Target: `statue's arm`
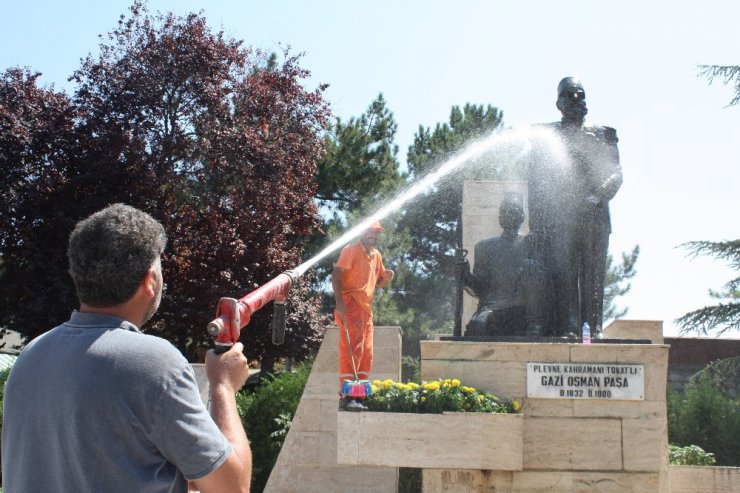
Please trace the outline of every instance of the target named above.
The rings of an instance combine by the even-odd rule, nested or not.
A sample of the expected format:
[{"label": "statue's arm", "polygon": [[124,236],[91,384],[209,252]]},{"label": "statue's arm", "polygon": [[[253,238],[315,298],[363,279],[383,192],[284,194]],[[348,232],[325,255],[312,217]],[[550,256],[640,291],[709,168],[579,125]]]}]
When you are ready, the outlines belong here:
[{"label": "statue's arm", "polygon": [[475,268],[471,274],[469,263],[466,259],[463,269],[464,283],[467,292],[475,297],[480,298],[482,291],[483,284],[481,279],[475,273]]},{"label": "statue's arm", "polygon": [[481,270],[486,260],[484,259],[481,251],[480,244],[476,244],[474,250],[474,267],[471,273],[469,262],[466,260],[463,267],[464,279],[465,286],[476,297],[480,298],[485,288],[485,281]]},{"label": "statue's arm", "polygon": [[618,149],[618,140],[616,130],[610,127],[601,127],[600,137],[605,142],[605,152],[606,156],[604,166],[608,168],[605,177],[596,193],[602,203],[608,202],[615,196],[622,184],[623,178]]}]

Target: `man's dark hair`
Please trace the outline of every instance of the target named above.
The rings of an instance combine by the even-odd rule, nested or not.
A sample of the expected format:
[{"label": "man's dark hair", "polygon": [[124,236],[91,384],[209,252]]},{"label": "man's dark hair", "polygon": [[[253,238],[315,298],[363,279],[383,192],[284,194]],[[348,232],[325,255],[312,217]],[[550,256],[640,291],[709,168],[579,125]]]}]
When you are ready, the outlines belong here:
[{"label": "man's dark hair", "polygon": [[81,221],[76,226],[70,236],[68,248],[69,272],[75,284],[78,298],[81,302],[94,307],[105,307],[117,305],[129,300],[134,294],[147,271],[161,255],[165,248],[167,239],[163,226],[150,215],[135,208],[122,204],[113,204]]}]

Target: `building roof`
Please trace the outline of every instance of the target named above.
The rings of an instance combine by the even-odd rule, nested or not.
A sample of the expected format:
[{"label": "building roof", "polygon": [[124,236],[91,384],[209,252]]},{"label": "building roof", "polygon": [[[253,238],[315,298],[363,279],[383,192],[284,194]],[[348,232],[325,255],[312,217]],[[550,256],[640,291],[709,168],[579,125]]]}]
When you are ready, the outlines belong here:
[{"label": "building roof", "polygon": [[696,338],[683,338],[665,337],[665,344],[670,344],[669,359],[669,365],[704,366],[716,360],[740,356],[740,339]]}]

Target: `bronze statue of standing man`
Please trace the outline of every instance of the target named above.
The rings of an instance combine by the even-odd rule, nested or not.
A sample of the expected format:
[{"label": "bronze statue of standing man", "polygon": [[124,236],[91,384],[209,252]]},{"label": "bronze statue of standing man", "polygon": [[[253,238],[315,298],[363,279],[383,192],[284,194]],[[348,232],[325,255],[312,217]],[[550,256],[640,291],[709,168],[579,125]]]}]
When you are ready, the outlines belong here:
[{"label": "bronze statue of standing man", "polygon": [[587,321],[596,335],[602,327],[604,285],[609,238],[611,231],[609,203],[621,186],[623,178],[619,158],[616,130],[610,127],[584,124],[587,110],[585,91],[581,81],[573,77],[566,77],[558,84],[556,105],[562,116],[561,121],[543,125],[555,133],[563,143],[565,163],[554,163],[539,159],[532,160],[529,171],[529,190],[530,230],[534,237],[536,253],[547,273],[551,288],[545,325],[550,327],[550,335],[578,335],[583,323]]}]

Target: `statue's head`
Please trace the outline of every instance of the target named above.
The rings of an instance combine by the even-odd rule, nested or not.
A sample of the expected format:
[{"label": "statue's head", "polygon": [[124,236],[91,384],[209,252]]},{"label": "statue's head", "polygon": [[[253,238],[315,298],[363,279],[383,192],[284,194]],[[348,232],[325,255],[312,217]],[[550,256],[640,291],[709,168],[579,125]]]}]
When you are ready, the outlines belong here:
[{"label": "statue's head", "polygon": [[518,230],[521,226],[525,217],[523,198],[521,194],[517,192],[507,192],[504,196],[499,211],[499,222],[501,226],[505,231]]},{"label": "statue's head", "polygon": [[585,117],[588,111],[585,99],[585,91],[581,82],[577,77],[565,77],[560,82],[557,90],[558,96],[556,105],[565,119],[575,121],[582,121]]}]

